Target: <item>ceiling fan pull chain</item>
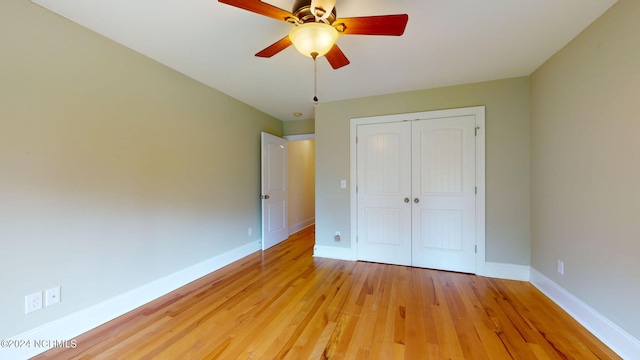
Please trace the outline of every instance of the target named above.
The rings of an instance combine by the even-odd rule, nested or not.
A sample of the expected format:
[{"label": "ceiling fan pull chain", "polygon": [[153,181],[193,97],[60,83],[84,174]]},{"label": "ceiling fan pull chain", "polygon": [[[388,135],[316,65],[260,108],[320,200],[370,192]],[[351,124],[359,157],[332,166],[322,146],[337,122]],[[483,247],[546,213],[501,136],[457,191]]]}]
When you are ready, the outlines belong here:
[{"label": "ceiling fan pull chain", "polygon": [[315,105],[317,105],[319,100],[318,101],[317,92],[317,55],[319,54],[315,53],[312,53],[311,55],[314,61],[314,94],[313,101]]}]

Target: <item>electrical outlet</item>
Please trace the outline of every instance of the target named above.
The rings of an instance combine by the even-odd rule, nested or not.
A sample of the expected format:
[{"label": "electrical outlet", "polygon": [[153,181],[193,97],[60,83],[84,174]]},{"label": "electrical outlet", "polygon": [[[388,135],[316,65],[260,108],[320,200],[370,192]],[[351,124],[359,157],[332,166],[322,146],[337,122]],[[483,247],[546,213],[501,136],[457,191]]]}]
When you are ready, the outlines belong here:
[{"label": "electrical outlet", "polygon": [[341,240],[341,236],[340,231],[336,231],[335,234],[334,239],[335,241],[339,241]]},{"label": "electrical outlet", "polygon": [[43,302],[42,301],[42,291],[40,291],[35,293],[25,296],[25,314],[28,313],[38,310],[42,309]]},{"label": "electrical outlet", "polygon": [[248,236],[251,236],[253,232],[253,231],[252,227],[249,227],[248,230]]},{"label": "electrical outlet", "polygon": [[45,307],[46,307],[59,303],[61,300],[60,294],[61,294],[59,286],[46,290],[45,295]]},{"label": "electrical outlet", "polygon": [[562,275],[564,275],[564,262],[560,260],[558,260],[557,263],[557,272]]}]

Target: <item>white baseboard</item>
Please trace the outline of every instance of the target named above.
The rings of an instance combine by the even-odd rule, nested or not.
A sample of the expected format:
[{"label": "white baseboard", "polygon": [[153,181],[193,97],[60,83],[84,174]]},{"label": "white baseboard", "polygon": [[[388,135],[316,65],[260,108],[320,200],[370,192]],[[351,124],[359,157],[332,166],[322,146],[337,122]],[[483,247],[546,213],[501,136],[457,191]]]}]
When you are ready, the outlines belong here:
[{"label": "white baseboard", "polygon": [[289,227],[289,235],[291,235],[300,231],[310,226],[315,224],[315,217],[312,217],[302,222]]},{"label": "white baseboard", "polygon": [[316,257],[330,258],[331,259],[352,261],[357,260],[353,258],[351,248],[346,248],[329,246],[325,246],[315,245],[314,248],[314,252],[313,256]]},{"label": "white baseboard", "polygon": [[558,305],[588,330],[615,352],[624,359],[630,360],[635,359],[640,359],[640,341],[632,336],[615,324],[566,290],[536,270],[531,267],[531,283]]},{"label": "white baseboard", "polygon": [[259,242],[252,242],[214,257],[144,285],[98,304],[13,337],[7,340],[21,342],[26,345],[29,340],[31,346],[19,348],[0,348],[0,358],[5,360],[14,359],[27,359],[48,350],[50,347],[35,346],[36,341],[47,340],[71,340],[85,332],[97,327],[168,293],[261,249]]},{"label": "white baseboard", "polygon": [[521,265],[501,263],[487,262],[485,264],[484,273],[478,273],[478,275],[489,277],[504,279],[524,281],[530,281],[530,267],[526,265]]}]

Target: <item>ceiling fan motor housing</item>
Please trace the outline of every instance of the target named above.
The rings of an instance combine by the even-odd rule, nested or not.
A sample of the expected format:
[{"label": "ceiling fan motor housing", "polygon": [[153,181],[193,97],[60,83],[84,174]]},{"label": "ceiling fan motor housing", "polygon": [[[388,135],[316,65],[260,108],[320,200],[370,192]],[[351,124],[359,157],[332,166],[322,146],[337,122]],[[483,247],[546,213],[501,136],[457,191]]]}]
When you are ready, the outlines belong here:
[{"label": "ceiling fan motor housing", "polygon": [[[293,7],[292,13],[298,18],[301,23],[314,22],[316,21],[316,17],[311,11],[311,0],[296,0]],[[334,6],[330,15],[326,18],[327,24],[332,24],[337,18],[337,14]]]}]

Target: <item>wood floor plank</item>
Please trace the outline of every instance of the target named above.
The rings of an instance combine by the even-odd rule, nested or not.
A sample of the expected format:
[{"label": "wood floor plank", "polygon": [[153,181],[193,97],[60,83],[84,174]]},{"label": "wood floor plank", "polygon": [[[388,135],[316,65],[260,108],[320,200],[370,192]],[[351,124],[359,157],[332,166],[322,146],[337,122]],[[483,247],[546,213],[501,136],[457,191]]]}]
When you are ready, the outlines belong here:
[{"label": "wood floor plank", "polygon": [[373,326],[373,332],[371,342],[371,346],[370,355],[371,359],[389,359],[392,349],[389,342],[385,340],[386,330],[392,328],[387,325],[388,316],[389,314],[383,309],[390,309],[394,308],[390,304],[393,294],[392,290],[393,278],[392,273],[395,267],[393,266],[388,265],[384,266],[380,266],[383,274],[376,292],[378,296],[378,300],[377,307],[378,313],[375,324]]},{"label": "wood floor plank", "polygon": [[470,275],[382,264],[313,258],[314,228],[310,227],[294,235],[288,240],[266,251],[253,254],[78,337],[75,349],[53,349],[34,358],[35,360],[54,359],[383,359],[620,359],[614,353],[529,283],[486,278]]},{"label": "wood floor plank", "polygon": [[470,277],[465,288],[465,293],[464,300],[469,310],[470,318],[469,320],[473,322],[475,330],[483,346],[485,358],[502,359],[507,359],[512,358],[501,340],[497,335],[493,321],[491,317],[484,307],[484,302],[488,300],[482,295],[486,292],[479,289],[486,289],[486,283],[485,279],[478,277]]},{"label": "wood floor plank", "polygon": [[409,276],[408,289],[410,292],[406,298],[406,309],[405,340],[406,338],[405,349],[406,353],[413,354],[425,354],[423,359],[427,360],[428,348],[427,343],[425,340],[427,331],[424,320],[424,310],[426,307],[422,302],[422,297],[418,294],[412,293],[410,290],[420,288],[420,280],[417,269],[411,269]]},{"label": "wood floor plank", "polygon": [[434,317],[434,322],[440,353],[439,358],[456,359],[462,359],[464,358],[460,341],[456,331],[456,326],[449,309],[450,304],[447,303],[448,294],[451,290],[451,284],[448,284],[444,273],[437,273],[434,280],[436,291],[437,305],[431,307]]},{"label": "wood floor plank", "polygon": [[336,323],[329,320],[327,313],[330,302],[328,298],[336,294],[343,285],[346,277],[340,277],[334,272],[332,272],[326,282],[327,288],[322,294],[323,301],[314,313],[307,326],[303,328],[293,347],[286,356],[286,358],[295,359],[319,358],[324,350],[324,346],[320,349],[317,344],[326,344],[335,327]]},{"label": "wood floor plank", "polygon": [[370,351],[372,339],[373,339],[374,325],[377,318],[378,312],[374,304],[376,300],[373,295],[367,295],[365,299],[362,314],[357,319],[356,328],[351,342],[359,344],[358,346],[348,346],[345,353],[345,358],[350,359],[357,358],[359,353],[362,356]]},{"label": "wood floor plank", "polygon": [[[379,329],[381,337],[377,348],[372,349],[379,359],[388,359],[392,358],[395,346],[396,316],[396,312],[400,304],[398,294],[399,282],[391,280],[388,285],[388,297],[385,308],[381,308],[382,316],[384,316],[384,322],[380,323],[381,328]],[[388,266],[390,270],[391,279],[395,279],[399,274],[399,267],[395,266]]]}]

